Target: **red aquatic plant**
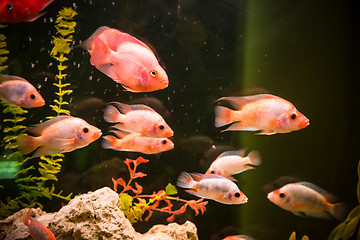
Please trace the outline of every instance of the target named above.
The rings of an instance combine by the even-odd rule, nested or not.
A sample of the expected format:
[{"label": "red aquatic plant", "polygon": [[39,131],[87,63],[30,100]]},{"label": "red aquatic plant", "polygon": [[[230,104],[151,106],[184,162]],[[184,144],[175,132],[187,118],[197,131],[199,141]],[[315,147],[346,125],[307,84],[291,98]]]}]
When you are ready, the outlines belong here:
[{"label": "red aquatic plant", "polygon": [[[188,206],[195,211],[195,215],[198,215],[201,211],[202,215],[206,209],[207,202],[203,198],[196,200],[185,200],[178,197],[174,197],[177,193],[176,187],[169,183],[164,190],[161,190],[148,195],[141,195],[143,187],[133,180],[147,175],[141,172],[136,172],[138,165],[142,163],[147,163],[149,160],[140,157],[135,160],[127,159],[124,162],[128,169],[130,177],[129,181],[125,182],[123,178],[112,179],[114,186],[114,191],[117,192],[119,185],[123,187],[122,191],[119,194],[121,202],[121,208],[124,213],[131,223],[141,221],[144,214],[148,211],[148,214],[144,220],[148,222],[154,211],[166,213],[170,215],[167,219],[168,222],[172,222],[175,220],[175,216],[184,213]],[[175,201],[184,203],[181,207],[175,210],[171,201]],[[133,192],[134,196],[132,196],[125,192]],[[130,184],[134,183],[133,186]]]}]

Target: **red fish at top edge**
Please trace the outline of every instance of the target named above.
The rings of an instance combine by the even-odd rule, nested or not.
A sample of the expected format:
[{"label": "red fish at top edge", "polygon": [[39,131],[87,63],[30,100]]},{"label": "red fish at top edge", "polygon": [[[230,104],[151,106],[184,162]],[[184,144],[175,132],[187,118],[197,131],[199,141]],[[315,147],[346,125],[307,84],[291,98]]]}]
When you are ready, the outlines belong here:
[{"label": "red fish at top edge", "polygon": [[39,13],[54,0],[0,0],[0,23],[14,23],[27,22],[31,22],[35,20],[45,13]]},{"label": "red fish at top edge", "polygon": [[34,240],[56,240],[56,238],[53,233],[42,224],[42,223],[35,219],[30,216],[30,211],[29,209],[23,219],[23,223],[28,227],[28,231],[31,236]]}]

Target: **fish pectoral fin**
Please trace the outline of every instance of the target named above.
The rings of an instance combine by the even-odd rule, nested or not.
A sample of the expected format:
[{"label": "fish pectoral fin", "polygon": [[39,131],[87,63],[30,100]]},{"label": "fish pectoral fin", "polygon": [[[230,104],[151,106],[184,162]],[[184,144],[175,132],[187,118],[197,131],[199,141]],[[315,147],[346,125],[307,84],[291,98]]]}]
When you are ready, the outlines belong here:
[{"label": "fish pectoral fin", "polygon": [[117,77],[114,70],[115,69],[113,64],[107,63],[109,64],[106,64],[96,65],[96,68],[100,71],[104,73],[106,75],[111,78],[116,82],[118,82],[117,79]]},{"label": "fish pectoral fin", "polygon": [[260,132],[256,134],[259,135],[273,135],[277,133],[277,132],[270,130],[263,130]]},{"label": "fish pectoral fin", "polygon": [[200,194],[194,189],[187,189],[189,190],[184,190],[187,192],[200,198],[206,198],[206,197]]},{"label": "fish pectoral fin", "polygon": [[76,143],[77,141],[75,137],[72,138],[68,139],[66,139],[56,138],[52,139],[52,143],[62,149],[62,148],[70,146]]},{"label": "fish pectoral fin", "polygon": [[304,212],[300,211],[291,211],[292,213],[298,216],[306,218],[307,217],[309,216]]}]

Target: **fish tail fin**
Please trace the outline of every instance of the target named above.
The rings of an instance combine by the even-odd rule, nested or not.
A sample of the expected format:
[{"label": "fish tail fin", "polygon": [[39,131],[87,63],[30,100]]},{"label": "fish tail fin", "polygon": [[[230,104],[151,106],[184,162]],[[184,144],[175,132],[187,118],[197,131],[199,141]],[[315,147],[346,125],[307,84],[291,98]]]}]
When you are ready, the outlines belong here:
[{"label": "fish tail fin", "polygon": [[109,135],[105,136],[103,136],[102,145],[103,148],[108,149],[113,149],[115,148],[116,142],[118,139],[116,137]]},{"label": "fish tail fin", "polygon": [[20,135],[17,140],[17,142],[20,152],[24,155],[28,154],[34,151],[35,150],[40,146],[36,140],[36,137],[31,136],[27,135],[23,134],[25,135]]},{"label": "fish tail fin", "polygon": [[228,108],[221,106],[216,106],[215,109],[215,127],[220,127],[224,126],[233,122],[233,112],[235,111]]},{"label": "fish tail fin", "polygon": [[250,161],[249,159],[251,165],[260,165],[262,161],[261,162],[261,157],[259,152],[255,150],[254,150],[250,152],[247,157],[249,157]]},{"label": "fish tail fin", "polygon": [[194,186],[195,181],[193,179],[189,173],[185,172],[181,172],[177,181],[177,186],[182,187],[180,188],[192,189]]},{"label": "fish tail fin", "polygon": [[104,113],[104,120],[108,122],[113,123],[120,122],[122,115],[118,110],[117,108],[111,105],[109,105],[105,108]]},{"label": "fish tail fin", "polygon": [[95,38],[92,45],[93,45],[93,48],[91,50],[91,54],[90,63],[95,66],[108,64],[112,63],[108,60],[111,53],[111,52],[110,48],[100,39],[99,38]]},{"label": "fish tail fin", "polygon": [[330,214],[336,219],[341,221],[345,220],[346,217],[347,207],[345,203],[334,203],[336,204],[332,204],[331,207]]}]

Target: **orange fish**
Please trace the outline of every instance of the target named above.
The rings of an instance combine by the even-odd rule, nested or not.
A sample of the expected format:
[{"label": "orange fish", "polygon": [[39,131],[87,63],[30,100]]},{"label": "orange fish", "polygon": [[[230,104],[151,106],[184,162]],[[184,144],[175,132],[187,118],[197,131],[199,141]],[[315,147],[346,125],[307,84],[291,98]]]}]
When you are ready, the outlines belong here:
[{"label": "orange fish", "polygon": [[31,217],[30,215],[30,211],[29,209],[23,219],[23,223],[28,227],[28,231],[31,236],[34,240],[54,240],[56,239],[53,233],[48,229],[41,223],[37,220]]},{"label": "orange fish", "polygon": [[129,133],[121,131],[111,131],[116,134],[119,138],[110,135],[104,136],[102,144],[103,148],[108,149],[113,149],[118,151],[122,151],[139,152],[147,154],[154,154],[170,150],[174,148],[174,144],[170,139],[166,138],[157,138],[147,137],[138,133]]},{"label": "orange fish", "polygon": [[33,85],[26,80],[22,78],[17,76],[5,75],[0,75],[0,99],[1,99],[17,106],[25,108],[29,108],[40,107],[44,105],[45,101]]},{"label": "orange fish", "polygon": [[85,49],[87,49],[91,56],[90,63],[102,72],[111,78],[116,82],[121,84],[126,90],[133,92],[149,92],[166,88],[168,85],[168,78],[165,70],[161,67],[152,50],[145,44],[131,35],[108,27],[104,26],[97,29],[90,38],[85,41],[83,45]]},{"label": "orange fish", "polygon": [[0,23],[13,23],[26,22],[30,22],[35,20],[45,13],[38,13],[41,11],[54,0],[0,0]]},{"label": "orange fish", "polygon": [[302,217],[310,216],[310,217],[330,219],[335,218],[339,220],[343,220],[345,209],[345,205],[342,203],[334,203],[334,197],[330,194],[324,190],[313,184],[308,182],[299,182],[297,183],[290,183],[285,185],[279,189],[273,191],[268,194],[267,197],[270,201],[282,208]]},{"label": "orange fish", "polygon": [[47,155],[70,152],[76,149],[84,147],[96,140],[102,135],[101,130],[89,124],[82,119],[70,116],[59,116],[45,122],[26,128],[25,131],[36,136],[20,135],[17,140],[20,152],[25,155],[37,150],[32,156],[32,158]]},{"label": "orange fish", "polygon": [[222,176],[228,178],[233,181],[237,180],[230,176],[236,174],[246,171],[255,167],[250,165],[261,165],[261,159],[260,154],[256,151],[251,152],[245,157],[245,150],[240,150],[238,151],[228,151],[224,152],[217,157],[206,172],[206,174],[214,174]]},{"label": "orange fish", "polygon": [[218,202],[225,204],[242,204],[247,202],[247,198],[244,193],[241,192],[236,184],[230,180],[224,177],[212,174],[189,173],[185,172],[181,172],[179,177],[177,181],[177,185],[182,188],[185,188],[187,192],[201,198],[211,199]]},{"label": "orange fish", "polygon": [[298,111],[292,103],[282,98],[269,94],[259,94],[259,95],[240,97],[222,97],[216,101],[224,100],[229,102],[237,110],[232,110],[228,108],[220,106],[215,107],[215,127],[221,127],[232,123],[232,125],[223,131],[255,131],[262,130],[257,134],[264,135],[270,135],[278,133],[286,133],[302,129],[309,125],[309,121],[303,114]]},{"label": "orange fish", "polygon": [[162,116],[155,111],[151,108],[147,106],[139,104],[137,105],[129,105],[121,103],[113,102],[112,105],[108,105],[105,110],[104,114],[104,118],[107,122],[114,123],[120,123],[113,126],[117,129],[128,132],[137,132],[149,137],[169,137],[173,136],[173,131],[168,125],[162,117]]}]

